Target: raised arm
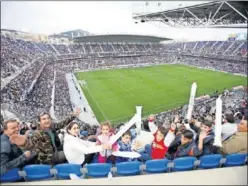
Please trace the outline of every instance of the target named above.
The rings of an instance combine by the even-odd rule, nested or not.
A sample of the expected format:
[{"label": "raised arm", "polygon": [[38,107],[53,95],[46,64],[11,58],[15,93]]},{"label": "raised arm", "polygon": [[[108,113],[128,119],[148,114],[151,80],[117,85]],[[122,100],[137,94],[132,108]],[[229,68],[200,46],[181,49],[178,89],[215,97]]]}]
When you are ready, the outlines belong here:
[{"label": "raised arm", "polygon": [[172,123],[170,128],[164,140],[164,143],[166,147],[169,147],[172,142],[173,142],[175,138],[175,134],[176,124],[174,123]]},{"label": "raised arm", "polygon": [[152,134],[155,134],[157,132],[158,128],[155,124],[154,122],[155,120],[155,116],[149,116],[148,119],[148,126]]},{"label": "raised arm", "polygon": [[55,129],[55,130],[59,130],[65,127],[71,122],[81,113],[81,109],[79,108],[77,108],[73,114],[65,119],[65,120],[62,121],[53,125]]},{"label": "raised arm", "polygon": [[96,143],[90,142],[92,143],[79,139],[75,140],[75,144],[74,141],[73,141],[72,147],[76,149],[82,153],[85,154],[90,154],[99,152],[103,150],[103,149],[102,145],[93,145]]}]

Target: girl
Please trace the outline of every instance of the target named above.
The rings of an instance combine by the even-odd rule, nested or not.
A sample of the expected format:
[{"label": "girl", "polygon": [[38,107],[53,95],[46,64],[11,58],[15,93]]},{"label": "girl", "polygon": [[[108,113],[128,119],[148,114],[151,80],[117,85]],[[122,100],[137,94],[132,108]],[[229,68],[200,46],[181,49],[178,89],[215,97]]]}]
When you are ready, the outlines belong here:
[{"label": "girl", "polygon": [[111,127],[109,122],[105,122],[101,124],[101,132],[97,137],[97,142],[95,142],[99,145],[104,145],[105,149],[101,151],[100,152],[98,156],[98,162],[101,163],[106,163],[107,158],[110,157],[114,149],[115,152],[116,151],[118,150],[118,146],[117,143],[115,143],[111,146],[110,144],[109,146],[109,141],[111,137],[112,136],[114,135],[112,131],[111,132]]}]

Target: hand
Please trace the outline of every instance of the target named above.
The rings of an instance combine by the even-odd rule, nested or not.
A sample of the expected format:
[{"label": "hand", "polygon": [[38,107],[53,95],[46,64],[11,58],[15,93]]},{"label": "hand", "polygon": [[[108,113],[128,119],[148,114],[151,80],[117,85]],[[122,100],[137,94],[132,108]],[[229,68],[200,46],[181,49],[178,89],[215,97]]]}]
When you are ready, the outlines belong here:
[{"label": "hand", "polygon": [[179,128],[183,125],[181,123],[177,123],[176,126],[178,128]]},{"label": "hand", "polygon": [[155,120],[155,116],[154,115],[150,115],[148,118],[149,121],[154,121]]},{"label": "hand", "polygon": [[177,127],[175,123],[172,123],[171,126],[171,130],[175,131]]},{"label": "hand", "polygon": [[176,123],[180,122],[180,116],[178,115],[176,115],[174,119],[175,124]]},{"label": "hand", "polygon": [[26,158],[30,158],[31,156],[31,151],[27,151],[25,152],[24,153],[24,154]]},{"label": "hand", "polygon": [[73,114],[76,118],[81,112],[81,108],[78,107],[78,109],[77,107]]},{"label": "hand", "polygon": [[154,143],[152,144],[153,148],[156,148],[158,146],[156,145],[158,144]]},{"label": "hand", "polygon": [[164,149],[162,146],[157,144],[156,147],[156,148],[163,149]]},{"label": "hand", "polygon": [[17,146],[21,146],[25,145],[25,144],[27,140],[27,136],[25,135],[13,135],[10,137],[10,141],[12,144],[16,144]]},{"label": "hand", "polygon": [[138,141],[136,141],[133,146],[134,149],[139,149],[142,145],[142,143]]},{"label": "hand", "polygon": [[112,146],[108,145],[105,144],[104,146],[104,144],[102,145],[103,149],[108,150],[112,149]]},{"label": "hand", "polygon": [[199,139],[202,140],[205,138],[207,137],[205,136],[209,135],[205,132],[203,131],[202,130],[199,136]]}]

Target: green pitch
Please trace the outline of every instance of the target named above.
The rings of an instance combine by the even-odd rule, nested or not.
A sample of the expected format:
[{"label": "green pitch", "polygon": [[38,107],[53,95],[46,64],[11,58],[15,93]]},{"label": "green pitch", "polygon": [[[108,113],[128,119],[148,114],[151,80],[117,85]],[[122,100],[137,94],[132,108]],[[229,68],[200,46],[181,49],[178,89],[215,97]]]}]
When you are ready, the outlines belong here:
[{"label": "green pitch", "polygon": [[192,81],[197,81],[197,96],[205,94],[212,94],[214,90],[223,91],[224,88],[229,88],[240,85],[246,85],[246,79],[247,78],[228,74],[179,65],[164,65],[160,66],[155,66],[138,68],[120,69],[85,72],[80,72],[76,73],[77,80],[84,80],[87,84],[81,87],[89,103],[99,122],[106,120],[110,120],[114,124],[119,122],[126,121],[134,115],[135,111],[135,106],[139,105],[143,106],[142,112],[143,116],[154,114],[174,108],[188,103]]}]

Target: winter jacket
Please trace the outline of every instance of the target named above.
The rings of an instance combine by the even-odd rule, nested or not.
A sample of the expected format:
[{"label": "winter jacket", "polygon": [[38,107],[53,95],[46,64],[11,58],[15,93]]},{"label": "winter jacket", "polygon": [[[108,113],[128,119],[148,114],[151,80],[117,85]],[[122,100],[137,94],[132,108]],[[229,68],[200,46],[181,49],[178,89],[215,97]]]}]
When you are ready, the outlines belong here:
[{"label": "winter jacket", "polygon": [[81,164],[84,162],[85,158],[85,154],[89,154],[99,152],[103,150],[101,145],[97,146],[96,147],[96,143],[83,140],[78,137],[73,136],[69,134],[66,134],[64,139],[63,150],[64,148],[64,153],[68,162],[72,164]]}]

